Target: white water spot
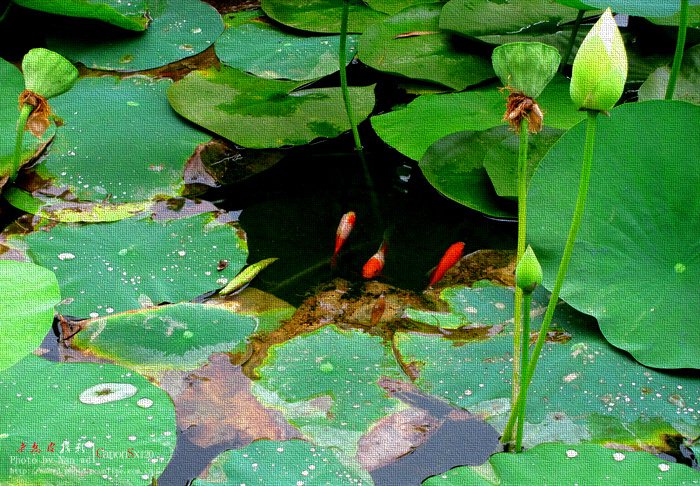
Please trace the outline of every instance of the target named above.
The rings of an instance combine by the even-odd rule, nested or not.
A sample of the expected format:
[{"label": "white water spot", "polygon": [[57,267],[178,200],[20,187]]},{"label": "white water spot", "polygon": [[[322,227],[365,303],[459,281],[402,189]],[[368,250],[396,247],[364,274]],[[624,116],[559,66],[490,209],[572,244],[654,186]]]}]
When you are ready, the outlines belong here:
[{"label": "white water spot", "polygon": [[127,254],[129,249],[123,248],[118,251],[118,255],[123,256]]},{"label": "white water spot", "polygon": [[658,467],[662,472],[666,472],[669,471],[670,467],[670,465],[665,463],[660,463],[659,465],[658,463]]},{"label": "white water spot", "polygon": [[497,308],[497,309],[502,310],[506,308],[506,307],[505,303],[498,302],[493,305]]},{"label": "white water spot", "polygon": [[463,310],[468,313],[474,314],[478,312],[477,308],[476,308],[472,306],[468,306]]},{"label": "white water spot", "polygon": [[107,403],[120,400],[131,397],[137,393],[137,388],[131,384],[117,383],[101,383],[85,390],[80,394],[79,399],[82,403],[87,404],[94,405]]},{"label": "white water spot", "polygon": [[569,458],[574,458],[578,456],[578,452],[576,450],[570,449],[566,451],[566,456]]},{"label": "white water spot", "polygon": [[88,448],[92,448],[94,447],[94,443],[91,441],[87,441],[86,443],[85,441],[84,447]]},{"label": "white water spot", "polygon": [[620,452],[617,452],[613,454],[613,459],[618,462],[623,460],[625,459],[625,455],[624,454]]},{"label": "white water spot", "polygon": [[192,28],[191,31],[194,34],[198,34],[202,32],[202,29],[198,27],[196,28]]},{"label": "white water spot", "polygon": [[136,441],[137,437],[136,439],[136,436],[132,436],[134,435],[128,437],[129,442],[130,441]]},{"label": "white water spot", "polygon": [[228,278],[222,277],[216,280],[217,285],[226,285],[228,282]]},{"label": "white water spot", "polygon": [[95,318],[99,317],[99,313],[95,312],[91,312],[88,317]]},{"label": "white water spot", "polygon": [[137,401],[136,405],[142,408],[148,408],[152,406],[154,402],[150,399],[146,398],[142,398]]},{"label": "white water spot", "polygon": [[179,256],[184,256],[186,255],[186,251],[184,250],[179,250],[178,253]]},{"label": "white water spot", "polygon": [[573,372],[563,377],[563,381],[566,383],[570,383],[571,382],[580,376],[580,373],[576,372]]},{"label": "white water spot", "polygon": [[63,261],[64,260],[71,260],[76,258],[74,254],[66,252],[65,253],[61,253],[58,255],[58,259]]},{"label": "white water spot", "polygon": [[146,474],[145,474],[140,477],[144,480],[148,480],[149,478],[150,477]]}]

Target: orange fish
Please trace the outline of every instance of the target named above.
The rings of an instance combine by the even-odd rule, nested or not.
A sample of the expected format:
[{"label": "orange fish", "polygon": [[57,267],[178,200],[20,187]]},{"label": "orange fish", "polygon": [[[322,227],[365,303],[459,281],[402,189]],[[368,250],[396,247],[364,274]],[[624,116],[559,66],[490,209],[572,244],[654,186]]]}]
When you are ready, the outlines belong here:
[{"label": "orange fish", "polygon": [[334,253],[331,259],[331,266],[336,267],[336,260],[339,253],[346,240],[347,240],[355,224],[356,218],[355,212],[351,211],[346,213],[342,216],[336,232],[335,247]]},{"label": "orange fish", "polygon": [[442,279],[446,272],[459,261],[462,256],[465,245],[463,242],[458,242],[451,245],[446,251],[440,260],[437,266],[431,275],[429,286],[432,286]]},{"label": "orange fish", "polygon": [[381,272],[384,266],[387,249],[387,244],[386,240],[384,240],[378,251],[365,263],[362,270],[362,274],[365,279],[372,279],[378,276]]}]

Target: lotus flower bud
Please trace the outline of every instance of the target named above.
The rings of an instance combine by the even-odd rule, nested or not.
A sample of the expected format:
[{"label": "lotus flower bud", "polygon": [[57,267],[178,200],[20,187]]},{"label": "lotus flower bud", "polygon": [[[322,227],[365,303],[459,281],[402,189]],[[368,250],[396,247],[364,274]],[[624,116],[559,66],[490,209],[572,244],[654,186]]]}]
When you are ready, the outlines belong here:
[{"label": "lotus flower bud", "polygon": [[621,97],[627,76],[627,58],[623,40],[609,7],[599,19],[582,42],[574,60],[570,88],[570,95],[575,105],[582,109],[605,111],[610,110]]},{"label": "lotus flower bud", "polygon": [[72,63],[58,53],[42,48],[33,48],[24,57],[22,63],[22,69],[24,77],[26,89],[47,99],[57,96],[69,90],[78,78],[78,71]]},{"label": "lotus flower bud", "polygon": [[537,285],[541,284],[543,276],[542,269],[532,249],[528,244],[528,246],[522,257],[516,267],[515,274],[515,281],[517,286],[522,289],[525,294],[529,294],[533,292]]},{"label": "lotus flower bud", "polygon": [[538,97],[557,72],[561,58],[557,49],[551,46],[537,42],[517,42],[502,45],[493,50],[492,61],[494,70],[504,86],[508,86],[512,91],[520,92],[533,99]]}]

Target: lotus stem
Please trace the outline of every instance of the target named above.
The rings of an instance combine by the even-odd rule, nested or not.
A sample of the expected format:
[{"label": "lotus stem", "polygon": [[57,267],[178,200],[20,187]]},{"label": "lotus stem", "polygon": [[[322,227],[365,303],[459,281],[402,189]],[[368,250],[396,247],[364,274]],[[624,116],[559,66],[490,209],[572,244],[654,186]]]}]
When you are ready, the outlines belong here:
[{"label": "lotus stem", "polygon": [[547,333],[558,301],[559,294],[565,278],[573,251],[577,233],[582,221],[588,189],[593,158],[596,124],[598,112],[590,110],[587,117],[586,136],[584,148],[583,161],[576,203],[569,232],[562,256],[552,292],[532,355],[525,373],[523,384],[515,404],[511,409],[510,416],[503,435],[502,441],[506,441],[511,436],[516,419],[524,413],[527,395],[527,390],[533,377],[540,354],[546,340]]},{"label": "lotus stem", "polygon": [[[522,332],[521,363],[523,369],[527,369],[529,360],[530,314],[532,298],[532,293],[523,293]],[[522,441],[525,418],[525,408],[523,405],[519,410],[518,422],[516,434],[516,438],[515,451],[519,453],[522,449]],[[527,390],[528,385],[525,381],[525,375],[521,374],[520,390]]]},{"label": "lotus stem", "polygon": [[560,66],[560,71],[564,69],[565,65],[567,64],[570,57],[573,49],[573,45],[579,32],[581,23],[586,10],[580,9],[575,20],[574,24],[569,41]]},{"label": "lotus stem", "polygon": [[671,70],[665,95],[665,100],[672,100],[674,94],[678,75],[681,67],[683,56],[687,30],[688,18],[689,0],[681,0],[681,4],[679,24],[676,47]]},{"label": "lotus stem", "polygon": [[21,165],[22,149],[23,146],[24,134],[26,127],[27,121],[34,107],[28,104],[22,106],[16,127],[16,141],[14,155],[12,175],[11,173],[10,178],[13,182]]}]

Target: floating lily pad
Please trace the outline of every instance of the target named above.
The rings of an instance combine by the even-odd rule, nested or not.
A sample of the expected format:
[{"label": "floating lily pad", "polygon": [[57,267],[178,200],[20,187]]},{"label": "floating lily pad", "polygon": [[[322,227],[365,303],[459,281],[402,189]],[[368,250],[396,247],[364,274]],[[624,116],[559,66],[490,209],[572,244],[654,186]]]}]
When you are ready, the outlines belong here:
[{"label": "floating lily pad", "polygon": [[450,35],[440,30],[438,24],[442,4],[431,4],[412,7],[369,27],[363,34],[360,40],[359,57],[362,62],[378,70],[411,78],[438,83],[456,90],[460,90],[494,76],[490,60],[485,57],[456,49],[450,39]]},{"label": "floating lily pad", "polygon": [[[538,363],[538,370],[529,389],[524,442],[530,445],[553,440],[610,442],[614,440],[635,448],[654,447],[661,450],[662,436],[672,430],[690,439],[700,433],[700,377],[668,374],[643,367],[605,341],[592,320],[561,303],[555,312],[554,327]],[[442,336],[403,332],[395,334],[395,344],[403,361],[416,369],[418,387],[463,408],[482,413],[497,429],[502,430],[510,407],[512,338],[508,323],[512,318],[513,288],[476,288],[458,287],[443,290],[441,296],[448,301],[455,317],[463,316],[471,322],[488,323],[493,326],[486,341],[451,340]],[[538,330],[549,296],[540,286],[533,295],[532,328]],[[424,322],[435,325],[435,321],[428,317]],[[650,421],[655,433],[648,433]]]},{"label": "floating lily pad", "polygon": [[[21,71],[14,66],[0,57],[0,88],[3,94],[0,99],[0,188],[4,184],[4,180],[14,174],[14,152],[16,140],[16,127],[19,116],[19,112],[17,100],[20,94],[24,89],[24,81]],[[55,126],[51,124],[40,140],[29,133],[24,135],[21,159],[23,165],[54,136]],[[60,100],[60,97],[51,101],[51,105]],[[62,111],[54,109],[58,113],[63,115]]]},{"label": "floating lily pad", "polygon": [[7,485],[48,484],[98,484],[107,481],[117,484],[148,484],[152,477],[158,477],[169,461],[175,447],[176,437],[175,408],[169,396],[139,375],[118,366],[87,363],[59,364],[29,355],[18,364],[0,373],[0,398],[6,407],[0,419],[0,453],[4,459],[0,463],[0,483]]},{"label": "floating lily pad", "polygon": [[131,72],[156,68],[195,55],[210,47],[222,32],[224,27],[221,17],[213,7],[199,0],[161,0],[156,2],[149,2],[148,14],[152,20],[147,30],[141,33],[137,33],[105,29],[104,25],[86,25],[84,21],[80,23],[70,22],[59,24],[47,40],[48,47],[74,61],[79,62],[90,68],[97,69]]},{"label": "floating lily pad", "polygon": [[[637,0],[633,1],[625,0],[585,0],[591,6],[603,9],[610,7],[614,12],[643,17],[663,17],[672,16],[680,10],[681,1],[653,0]],[[700,0],[689,0],[689,5],[696,5],[700,4]]]},{"label": "floating lily pad", "polygon": [[37,191],[52,195],[68,191],[80,200],[122,203],[148,200],[156,196],[176,196],[183,190],[185,165],[199,144],[209,140],[210,136],[185,122],[172,111],[165,98],[165,92],[172,83],[168,80],[155,81],[145,77],[135,77],[121,80],[108,76],[83,78],[67,93],[52,102],[56,111],[63,115],[65,124],[44,158],[32,169],[44,185]]},{"label": "floating lily pad", "polygon": [[561,24],[575,20],[578,13],[575,9],[561,5],[551,0],[505,0],[501,1],[481,0],[451,0],[445,4],[440,17],[440,28],[458,33],[466,36],[475,37],[493,34],[502,34],[527,32],[548,33],[554,32],[560,28]]},{"label": "floating lily pad", "polygon": [[591,6],[578,0],[553,0],[558,3],[578,10],[594,10]]},{"label": "floating lily pad", "polygon": [[77,348],[114,361],[128,367],[163,370],[170,369],[184,370],[197,368],[203,365],[212,353],[241,351],[247,343],[247,339],[256,329],[257,323],[255,318],[210,305],[183,303],[119,314],[94,320],[84,329],[72,338],[72,345]]},{"label": "floating lily pad", "polygon": [[[680,22],[680,10],[673,15],[666,17],[649,17],[646,19],[658,25],[673,26],[679,26]],[[695,6],[689,6],[688,11],[688,18],[687,23],[688,27],[700,27],[700,4]]]},{"label": "floating lily pad", "polygon": [[591,444],[570,445],[558,443],[540,444],[520,454],[504,453],[495,454],[489,461],[492,467],[488,472],[484,468],[464,467],[456,468],[421,483],[426,486],[443,486],[480,485],[518,486],[524,484],[531,484],[534,478],[546,478],[548,484],[627,484],[632,477],[634,482],[640,484],[654,484],[658,482],[681,485],[700,484],[700,473],[686,466],[661,459],[649,453],[614,450]]},{"label": "floating lily pad", "polygon": [[318,444],[327,447],[337,447],[348,459],[355,455],[358,441],[378,420],[396,411],[401,404],[399,400],[388,397],[378,381],[383,376],[400,379],[405,377],[387,347],[383,344],[380,338],[357,331],[343,331],[331,325],[271,347],[267,359],[255,370],[261,378],[253,384],[253,391],[263,404],[281,410],[289,422]]},{"label": "floating lily pad", "polygon": [[[700,304],[695,283],[700,273],[698,235],[700,231],[700,200],[693,194],[700,183],[700,166],[691,162],[700,159],[700,140],[692,127],[700,126],[700,107],[677,101],[651,101],[623,105],[613,111],[610,117],[599,117],[592,173],[586,207],[561,297],[575,308],[596,317],[603,333],[610,343],[628,351],[643,364],[663,368],[700,368],[696,343],[700,342],[700,325],[689,317],[700,313]],[[550,150],[531,179],[528,203],[528,235],[544,269],[544,285],[551,288],[568,230],[577,191],[585,127],[582,123],[564,135]],[[640,123],[650,129],[640,131]]]},{"label": "floating lily pad", "polygon": [[[261,0],[260,4],[263,11],[272,19],[286,26],[301,30],[324,33],[340,33],[340,28],[342,8],[344,0],[310,0],[302,2],[295,0]],[[348,31],[352,33],[361,33],[371,24],[384,18],[386,14],[373,10],[360,0],[349,0]]]},{"label": "floating lily pad", "polygon": [[[234,225],[219,223],[210,212],[186,218],[170,220],[139,219],[131,218],[112,223],[101,223],[84,225],[60,223],[41,226],[34,232],[21,236],[10,237],[10,244],[26,245],[28,257],[56,273],[64,301],[56,308],[61,314],[84,318],[97,317],[159,304],[165,302],[178,302],[192,299],[205,292],[222,287],[243,268],[247,255],[247,244]],[[229,263],[225,269],[217,271],[218,261],[227,259]]]},{"label": "floating lily pad", "polygon": [[208,468],[204,478],[195,480],[194,485],[203,486],[238,483],[243,484],[262,484],[273,478],[278,484],[301,485],[318,485],[369,484],[341,463],[330,449],[323,448],[302,440],[279,441],[259,440],[243,448],[227,451],[217,457]]},{"label": "floating lily pad", "polygon": [[0,371],[8,368],[39,347],[52,325],[54,314],[54,306],[60,302],[60,293],[56,276],[50,271],[42,267],[30,263],[11,261],[0,261],[0,288],[2,292],[0,299]]},{"label": "floating lily pad", "polygon": [[[371,118],[372,126],[383,141],[403,154],[415,160],[421,160],[429,146],[444,136],[460,131],[471,130],[479,131],[503,125],[502,117],[505,110],[505,96],[499,92],[496,86],[491,85],[477,90],[455,93],[420,96],[403,108]],[[562,76],[556,75],[537,100],[545,113],[544,125],[551,128],[568,129],[584,118],[585,114],[578,112],[569,97],[569,82]]]},{"label": "floating lily pad", "polygon": [[15,4],[25,7],[53,14],[101,20],[121,28],[136,31],[143,31],[149,26],[149,16],[147,10],[148,2],[144,0],[132,0],[128,1],[116,0],[105,0],[97,2],[89,0],[12,0]]},{"label": "floating lily pad", "polygon": [[[375,10],[392,15],[397,13],[403,10],[417,5],[434,3],[436,0],[366,0],[365,3]],[[445,3],[443,0],[441,3]]]},{"label": "floating lily pad", "polygon": [[[331,74],[339,70],[339,36],[302,35],[298,32],[291,33],[271,24],[259,10],[236,13],[226,19],[228,27],[215,43],[216,54],[222,63],[266,79],[312,80]],[[356,50],[357,36],[347,36],[346,57],[349,64]]]},{"label": "floating lily pad", "polygon": [[[683,62],[677,80],[673,98],[700,105],[700,45],[696,45],[685,51],[683,57]],[[641,86],[638,93],[640,101],[656,99],[664,99],[670,76],[670,67],[665,66],[659,68],[653,72]]]},{"label": "floating lily pad", "polygon": [[[168,88],[168,98],[173,108],[184,117],[239,145],[250,148],[266,148],[305,144],[319,137],[333,138],[350,128],[340,88],[299,89],[304,82],[264,80],[224,66],[219,70],[213,68],[201,71],[194,71]],[[368,116],[374,105],[374,86],[349,88],[355,116],[358,123]]]},{"label": "floating lily pad", "polygon": [[[432,144],[420,162],[419,166],[429,183],[444,195],[466,206],[494,217],[514,217],[516,208],[499,198],[502,197],[515,198],[517,189],[517,164],[519,137],[505,125],[482,131],[458,132],[447,136]],[[528,175],[532,174],[537,165],[546,152],[561,135],[561,130],[546,129],[538,134],[529,136]]]}]

